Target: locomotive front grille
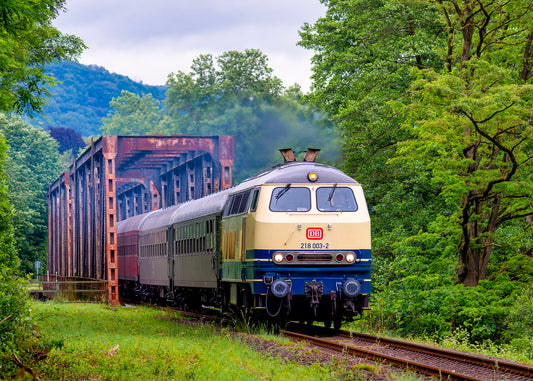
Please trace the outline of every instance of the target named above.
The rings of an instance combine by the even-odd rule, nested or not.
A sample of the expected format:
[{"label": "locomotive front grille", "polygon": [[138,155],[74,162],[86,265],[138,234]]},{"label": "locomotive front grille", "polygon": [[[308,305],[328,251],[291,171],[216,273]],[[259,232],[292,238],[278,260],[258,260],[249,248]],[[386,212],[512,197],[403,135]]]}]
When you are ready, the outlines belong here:
[{"label": "locomotive front grille", "polygon": [[332,262],[333,258],[334,257],[330,254],[326,253],[321,253],[317,254],[313,253],[301,253],[303,254],[298,254],[296,258],[296,261],[302,263],[317,263]]}]

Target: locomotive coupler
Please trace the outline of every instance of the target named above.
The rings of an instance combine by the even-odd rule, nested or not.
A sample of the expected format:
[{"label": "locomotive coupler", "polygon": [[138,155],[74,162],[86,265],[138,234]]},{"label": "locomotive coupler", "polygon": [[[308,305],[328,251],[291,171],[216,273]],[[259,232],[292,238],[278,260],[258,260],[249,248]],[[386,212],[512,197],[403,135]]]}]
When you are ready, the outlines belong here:
[{"label": "locomotive coupler", "polygon": [[351,310],[351,312],[355,314],[356,312],[355,306],[353,302],[353,300],[349,299],[347,300],[345,300],[344,305],[345,310]]},{"label": "locomotive coupler", "polygon": [[310,282],[306,282],[304,288],[306,297],[310,299],[310,306],[314,311],[316,317],[316,312],[319,304],[319,300],[323,293],[323,282],[312,281]]}]

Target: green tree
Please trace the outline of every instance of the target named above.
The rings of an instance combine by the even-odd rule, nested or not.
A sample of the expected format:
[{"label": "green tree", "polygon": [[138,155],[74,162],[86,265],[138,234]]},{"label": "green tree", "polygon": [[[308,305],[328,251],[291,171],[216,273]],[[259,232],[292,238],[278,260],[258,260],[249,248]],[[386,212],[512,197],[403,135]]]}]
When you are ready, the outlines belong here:
[{"label": "green tree", "polygon": [[268,58],[263,53],[256,49],[248,49],[243,52],[235,51],[226,52],[217,58],[216,65],[212,55],[201,55],[193,61],[190,73],[179,72],[175,74],[170,74],[167,83],[167,98],[165,104],[168,114],[173,118],[179,121],[180,126],[191,133],[210,133],[213,124],[212,119],[221,116],[230,108],[249,107],[271,101],[280,95],[282,87],[281,80],[276,77],[272,76],[272,70],[268,65]]},{"label": "green tree", "polygon": [[16,252],[14,242],[14,231],[12,223],[13,213],[13,208],[8,198],[7,179],[7,174],[5,170],[6,156],[6,152],[8,148],[4,138],[0,134],[0,271],[4,272],[18,267],[19,261]]},{"label": "green tree", "polygon": [[300,44],[316,52],[313,58],[313,93],[309,99],[319,104],[337,121],[344,139],[348,171],[365,184],[370,203],[375,213],[374,238],[376,253],[415,251],[420,254],[458,253],[459,261],[459,281],[472,286],[486,276],[487,263],[494,247],[511,247],[508,252],[519,247],[530,253],[527,245],[531,223],[525,223],[531,215],[530,200],[531,131],[530,92],[532,49],[531,5],[525,1],[459,1],[325,0],[327,14],[314,25],[306,24],[302,30]]},{"label": "green tree", "polygon": [[[401,143],[399,152],[405,162],[415,159],[423,162],[432,171],[433,179],[442,185],[442,195],[457,208],[452,220],[459,224],[460,230],[458,280],[468,286],[475,286],[481,279],[485,279],[488,262],[495,247],[509,246],[514,252],[524,250],[531,254],[532,246],[519,248],[532,234],[527,218],[533,217],[533,159],[533,128],[531,122],[531,104],[533,100],[533,87],[531,83],[531,43],[533,27],[533,9],[528,1],[461,1],[438,1],[440,11],[447,28],[447,44],[441,47],[446,63],[445,70],[426,69],[418,72],[418,79],[414,82],[406,96],[405,128],[414,138]],[[515,242],[499,234],[501,229],[511,224],[518,224],[521,234],[512,238]]]},{"label": "green tree", "polygon": [[47,258],[47,228],[48,222],[46,200],[48,185],[57,177],[61,170],[60,165],[61,160],[57,142],[45,131],[40,128],[31,126],[15,116],[9,117],[0,114],[0,133],[5,139],[10,148],[7,152],[6,165],[8,194],[15,211],[13,221],[15,232],[16,245],[23,271],[30,272],[34,270],[34,261],[40,261],[46,269]]},{"label": "green tree", "polygon": [[45,65],[66,58],[70,59],[79,54],[85,46],[81,40],[74,36],[61,33],[51,25],[52,20],[64,9],[65,0],[9,0],[1,2],[0,8],[0,111],[16,111],[20,113],[32,114],[40,111],[49,93],[45,86],[53,83],[53,78],[46,74]]},{"label": "green tree", "polygon": [[248,49],[243,52],[233,51],[226,52],[219,57],[217,61],[220,68],[219,75],[221,101],[232,102],[237,101],[242,104],[246,104],[252,99],[259,98],[267,102],[280,95],[282,87],[282,83],[280,79],[272,75],[273,70],[268,65],[268,57],[257,49]]},{"label": "green tree", "polygon": [[420,165],[413,162],[409,165],[395,165],[388,161],[396,155],[397,142],[409,139],[409,133],[399,127],[405,118],[391,108],[390,101],[400,98],[416,77],[411,69],[420,70],[429,66],[438,67],[442,62],[436,52],[437,48],[446,38],[444,26],[440,22],[435,8],[426,1],[350,0],[321,0],[327,8],[326,14],[313,25],[305,24],[300,33],[301,39],[299,44],[314,51],[312,92],[307,99],[326,112],[334,120],[342,138],[345,158],[344,169],[364,185],[368,201],[375,216],[373,224],[374,236],[374,253],[380,255],[393,253],[398,242],[420,231],[424,231],[432,217],[428,207],[421,210],[420,206],[434,203],[435,187],[430,181],[431,175]]},{"label": "green tree", "polygon": [[6,153],[8,146],[0,133],[0,367],[3,375],[7,374],[6,369],[10,364],[9,360],[3,357],[5,353],[16,348],[18,342],[23,335],[26,327],[25,320],[28,313],[27,307],[28,297],[21,285],[21,281],[17,277],[17,271],[19,264],[14,236],[14,229],[12,225],[12,219],[14,214],[13,208],[8,199],[7,174],[5,169],[7,157]]},{"label": "green tree", "polygon": [[140,96],[128,91],[123,90],[120,97],[113,98],[109,105],[111,110],[107,117],[103,119],[103,124],[101,130],[103,134],[114,135],[112,134],[134,135],[162,133],[161,126],[164,116],[160,109],[160,102],[153,98],[151,94]]},{"label": "green tree", "polygon": [[294,102],[293,96],[298,96],[298,91],[293,89],[292,93],[282,94],[283,87],[280,79],[272,75],[272,70],[268,65],[268,57],[256,49],[248,49],[243,52],[233,51],[226,52],[215,59],[210,55],[203,55],[194,60],[190,73],[180,73],[169,76],[166,106],[169,115],[177,121],[181,131],[194,134],[217,134],[234,135],[235,141],[234,180],[239,181],[270,165],[279,162],[277,150],[292,145],[295,150],[305,150],[305,144],[323,147],[326,140],[325,131],[319,127],[324,117],[311,113],[309,107]]}]

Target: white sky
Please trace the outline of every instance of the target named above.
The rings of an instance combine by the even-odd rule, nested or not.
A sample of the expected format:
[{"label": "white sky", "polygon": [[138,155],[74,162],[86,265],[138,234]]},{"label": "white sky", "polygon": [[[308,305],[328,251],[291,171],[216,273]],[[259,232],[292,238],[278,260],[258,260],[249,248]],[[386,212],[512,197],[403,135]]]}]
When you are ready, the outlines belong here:
[{"label": "white sky", "polygon": [[164,85],[169,73],[180,71],[189,72],[192,60],[202,54],[212,53],[215,57],[229,50],[259,49],[268,56],[270,66],[286,87],[296,83],[300,84],[305,92],[309,90],[311,69],[310,59],[314,53],[296,45],[300,38],[298,32],[305,22],[312,23],[325,14],[325,7],[317,0],[119,0],[67,0],[65,13],[59,15],[54,24],[61,32],[75,35],[83,39],[88,47],[79,59],[80,63],[102,66],[111,72],[121,74],[150,85]]}]

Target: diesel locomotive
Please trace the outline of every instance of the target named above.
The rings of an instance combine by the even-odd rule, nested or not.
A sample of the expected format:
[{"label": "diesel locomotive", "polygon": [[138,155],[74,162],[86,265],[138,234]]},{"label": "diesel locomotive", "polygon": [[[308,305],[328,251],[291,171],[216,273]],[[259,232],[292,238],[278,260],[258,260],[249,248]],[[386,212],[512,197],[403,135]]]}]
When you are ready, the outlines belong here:
[{"label": "diesel locomotive", "polygon": [[235,186],[201,198],[126,219],[118,223],[119,289],[123,295],[178,306],[186,310],[198,310],[202,307],[214,307],[222,311],[231,310],[279,321],[319,321],[338,329],[344,321],[350,321],[367,309],[371,290],[371,235],[369,214],[361,185],[338,169],[314,162],[316,151],[310,150],[303,161],[296,161],[291,150],[283,150],[286,162],[265,170]]}]

